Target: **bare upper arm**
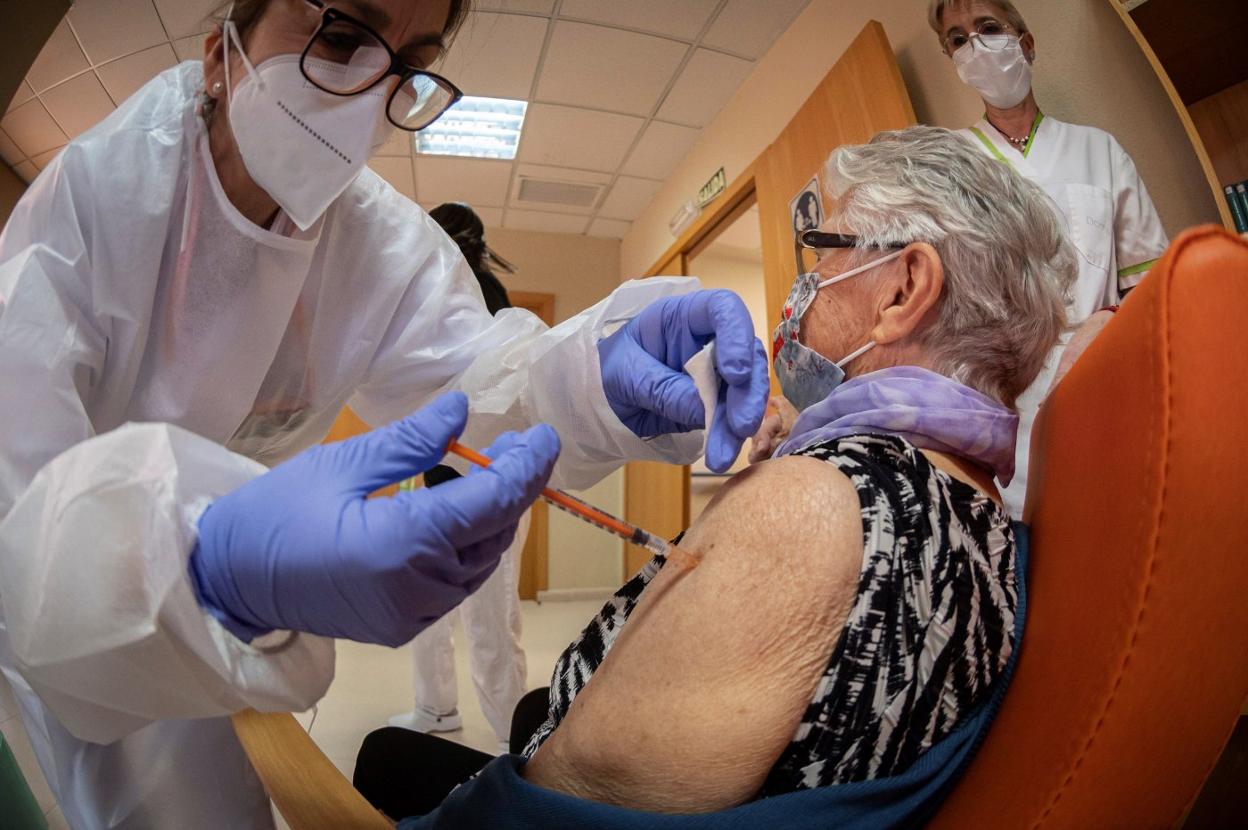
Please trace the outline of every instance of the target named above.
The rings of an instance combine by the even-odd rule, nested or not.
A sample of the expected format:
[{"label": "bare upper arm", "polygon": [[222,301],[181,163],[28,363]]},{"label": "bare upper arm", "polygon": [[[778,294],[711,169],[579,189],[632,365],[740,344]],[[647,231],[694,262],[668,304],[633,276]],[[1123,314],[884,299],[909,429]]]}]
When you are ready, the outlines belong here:
[{"label": "bare upper arm", "polygon": [[813,695],[855,597],[862,556],[862,529],[859,502],[853,484],[831,464],[806,457],[789,457],[754,466],[729,482],[683,539],[681,547],[703,558],[692,572],[668,566],[652,582],[602,665],[572,704],[565,719],[526,767],[525,777],[537,784],[594,800],[664,813],[711,811],[742,803],[755,794],[792,736]]}]

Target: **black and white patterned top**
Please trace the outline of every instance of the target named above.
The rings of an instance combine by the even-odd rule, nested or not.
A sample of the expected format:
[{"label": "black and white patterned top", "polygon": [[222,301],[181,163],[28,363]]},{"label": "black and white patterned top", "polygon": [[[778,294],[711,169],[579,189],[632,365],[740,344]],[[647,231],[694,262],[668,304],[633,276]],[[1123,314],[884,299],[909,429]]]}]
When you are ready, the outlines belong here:
[{"label": "black and white patterned top", "polygon": [[[1015,544],[1007,513],[984,494],[936,469],[918,449],[900,437],[860,435],[815,444],[796,453],[832,463],[851,480],[859,496],[863,527],[863,558],[855,603],[812,699],[793,738],[771,770],[759,797],[903,773],[925,750],[953,730],[961,718],[989,696],[991,686],[1004,669],[1012,651],[1017,597]],[[644,590],[665,562],[658,556],[618,591],[558,660],[552,680],[550,716],[523,752],[529,758],[557,727],[575,697],[604,659]]]}]

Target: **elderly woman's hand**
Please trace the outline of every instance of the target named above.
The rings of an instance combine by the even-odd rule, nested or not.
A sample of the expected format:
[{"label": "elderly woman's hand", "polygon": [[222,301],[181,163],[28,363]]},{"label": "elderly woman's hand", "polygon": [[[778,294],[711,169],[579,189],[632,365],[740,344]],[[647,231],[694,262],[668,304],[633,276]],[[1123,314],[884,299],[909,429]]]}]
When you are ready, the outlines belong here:
[{"label": "elderly woman's hand", "polygon": [[1102,309],[1091,316],[1075,331],[1071,340],[1063,352],[1053,381],[1047,394],[1051,394],[1087,348],[1099,335],[1108,322],[1114,317],[1115,311],[1108,309]]},{"label": "elderly woman's hand", "polygon": [[769,459],[788,436],[799,414],[784,396],[772,396],[769,402],[768,411],[758,431],[751,439],[751,449],[748,458],[750,465]]}]

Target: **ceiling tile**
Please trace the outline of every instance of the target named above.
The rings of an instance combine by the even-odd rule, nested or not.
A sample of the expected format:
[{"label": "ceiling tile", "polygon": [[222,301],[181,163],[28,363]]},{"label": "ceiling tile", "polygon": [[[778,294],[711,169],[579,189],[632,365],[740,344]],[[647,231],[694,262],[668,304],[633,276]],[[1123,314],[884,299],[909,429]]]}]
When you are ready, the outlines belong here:
[{"label": "ceiling tile", "polygon": [[728,4],[721,12],[703,39],[702,44],[719,48],[753,59],[759,59],[782,32],[786,30],[801,9],[807,4],[808,0],[768,0],[764,3],[757,0],[729,0]]},{"label": "ceiling tile", "polygon": [[537,87],[537,100],[586,106],[642,115],[649,115],[670,82],[688,49],[686,45],[665,39],[588,24],[557,22],[548,48]]},{"label": "ceiling tile", "polygon": [[212,23],[209,18],[221,4],[218,0],[154,0],[157,11],[170,38],[175,39],[211,31]]},{"label": "ceiling tile", "polygon": [[516,12],[529,12],[548,15],[552,12],[555,0],[478,0],[474,5],[481,9],[489,9]]},{"label": "ceiling tile", "polygon": [[501,207],[505,206],[513,164],[509,161],[439,157],[420,155],[417,159],[417,191],[420,203],[434,205],[450,201],[463,201],[474,207],[480,206]]},{"label": "ceiling tile", "polygon": [[176,40],[172,44],[179,61],[204,60],[204,44],[207,36],[203,34],[198,34]]},{"label": "ceiling tile", "polygon": [[167,36],[151,0],[77,0],[67,14],[67,19],[81,42],[89,60],[95,65],[145,49],[167,40]]},{"label": "ceiling tile", "polygon": [[381,157],[376,157],[370,160],[369,165],[374,171],[398,190],[402,194],[415,202],[415,192],[411,162],[409,158]]},{"label": "ceiling tile", "polygon": [[486,227],[502,227],[503,219],[503,209],[497,208],[482,207],[474,209]]},{"label": "ceiling tile", "polygon": [[15,109],[33,98],[35,94],[33,90],[25,80],[21,81],[10,102],[5,114]]},{"label": "ceiling tile", "polygon": [[31,159],[37,168],[42,171],[64,148],[60,147],[38,155]]},{"label": "ceiling tile", "polygon": [[571,17],[651,32],[692,41],[699,35],[720,0],[680,0],[674,3],[670,0],[630,0],[626,4],[616,0],[563,0],[563,5],[559,7],[559,17]]},{"label": "ceiling tile", "polygon": [[14,166],[14,171],[25,183],[30,184],[38,174],[38,169],[32,161],[26,160]]},{"label": "ceiling tile", "polygon": [[26,159],[26,155],[20,149],[8,136],[3,130],[0,130],[0,160],[2,160],[11,167],[16,165]]},{"label": "ceiling tile", "polygon": [[387,140],[375,155],[384,156],[402,156],[407,157],[412,155],[414,136],[412,132],[396,128],[391,130]]},{"label": "ceiling tile", "polygon": [[71,139],[93,126],[114,110],[113,102],[93,72],[87,72],[44,93],[41,99],[50,114]]},{"label": "ceiling tile", "polygon": [[573,234],[582,234],[588,222],[586,217],[526,210],[508,209],[506,213],[504,227],[511,229]]},{"label": "ceiling tile", "polygon": [[675,170],[700,134],[700,130],[653,120],[649,125],[637,146],[622,169],[622,173],[656,179],[665,179]]},{"label": "ceiling tile", "polygon": [[593,221],[588,230],[588,235],[595,237],[621,239],[625,236],[631,227],[631,222],[600,218]]},{"label": "ceiling tile", "polygon": [[708,50],[698,49],[667,96],[657,114],[658,118],[699,127],[709,124],[740,86],[753,68],[755,63]]},{"label": "ceiling tile", "polygon": [[662,185],[660,182],[621,176],[611,190],[599,211],[599,216],[605,218],[631,221],[637,217],[649,204]]},{"label": "ceiling tile", "polygon": [[517,157],[526,162],[612,172],[616,171],[645,120],[636,117],[544,104],[534,104],[529,107]]},{"label": "ceiling tile", "polygon": [[67,143],[68,138],[48,113],[40,101],[32,100],[10,112],[0,122],[0,127],[27,157],[31,157]]},{"label": "ceiling tile", "polygon": [[31,66],[26,79],[35,90],[41,92],[89,68],[89,64],[67,22],[62,20],[53,33]]},{"label": "ceiling tile", "polygon": [[548,25],[547,19],[528,16],[486,13],[473,13],[457,35],[449,51],[435,70],[447,77],[469,95],[528,100]]},{"label": "ceiling tile", "polygon": [[172,47],[166,43],[120,59],[100,67],[96,70],[108,92],[119,105],[132,94],[162,71],[176,65],[177,59]]}]

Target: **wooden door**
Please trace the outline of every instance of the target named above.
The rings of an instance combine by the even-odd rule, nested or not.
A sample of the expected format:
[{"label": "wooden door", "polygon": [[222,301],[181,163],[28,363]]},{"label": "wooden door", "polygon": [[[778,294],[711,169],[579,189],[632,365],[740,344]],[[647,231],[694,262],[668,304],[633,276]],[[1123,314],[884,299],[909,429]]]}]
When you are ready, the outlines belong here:
[{"label": "wooden door", "polygon": [[817,174],[823,184],[823,167],[832,151],[840,146],[865,143],[881,131],[902,129],[916,123],[915,114],[894,55],[881,23],[870,21],[756,164],[755,183],[762,225],[764,267],[769,318],[776,321],[796,275],[793,228],[789,212],[789,202]]}]

